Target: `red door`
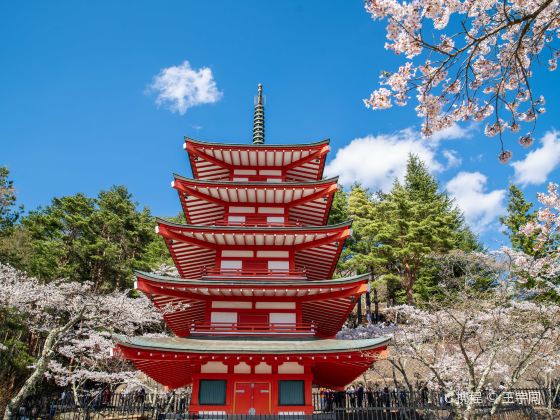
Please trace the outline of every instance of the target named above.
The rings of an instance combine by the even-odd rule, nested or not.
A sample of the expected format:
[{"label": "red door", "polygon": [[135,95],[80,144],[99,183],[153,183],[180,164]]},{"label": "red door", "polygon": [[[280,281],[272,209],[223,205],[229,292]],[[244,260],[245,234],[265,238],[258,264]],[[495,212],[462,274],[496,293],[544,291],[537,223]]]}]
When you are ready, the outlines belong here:
[{"label": "red door", "polygon": [[270,383],[261,383],[237,382],[235,386],[235,391],[234,414],[249,414],[253,415],[258,414],[270,414]]}]

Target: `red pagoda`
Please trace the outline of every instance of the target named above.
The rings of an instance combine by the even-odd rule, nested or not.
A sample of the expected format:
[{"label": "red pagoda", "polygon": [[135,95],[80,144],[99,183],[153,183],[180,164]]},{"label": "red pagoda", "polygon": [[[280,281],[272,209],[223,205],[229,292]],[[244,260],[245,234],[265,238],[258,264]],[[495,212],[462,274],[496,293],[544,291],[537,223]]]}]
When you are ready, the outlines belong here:
[{"label": "red pagoda", "polygon": [[164,238],[181,278],[137,272],[137,289],[145,293],[164,314],[164,320],[177,337],[156,338],[150,337],[118,338],[117,345],[120,353],[154,380],[170,388],[192,386],[191,413],[277,414],[309,414],[313,412],[312,385],[337,389],[345,386],[365,371],[386,347],[389,339],[340,340],[334,339],[361,295],[367,290],[368,275],[331,279],[346,238],[351,235],[350,222],[326,225],[337,182],[337,178],[321,179],[329,144],[328,140],[309,144],[269,145],[264,143],[264,109],[261,84],[259,86],[254,118],[253,145],[200,142],[186,137],[184,147],[188,153],[194,180],[175,175],[171,186],[177,190],[188,225],[158,219],[156,230]]}]

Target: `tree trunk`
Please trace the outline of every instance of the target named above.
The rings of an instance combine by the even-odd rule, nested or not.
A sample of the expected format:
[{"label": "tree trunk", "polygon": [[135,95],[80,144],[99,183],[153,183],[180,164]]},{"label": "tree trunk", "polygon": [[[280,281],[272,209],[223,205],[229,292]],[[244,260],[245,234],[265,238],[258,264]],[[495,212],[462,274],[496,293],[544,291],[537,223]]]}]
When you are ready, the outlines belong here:
[{"label": "tree trunk", "polygon": [[405,262],[404,275],[404,284],[406,295],[407,305],[414,305],[413,287],[414,285],[414,275],[408,258]]},{"label": "tree trunk", "polygon": [[377,288],[374,288],[373,293],[374,291],[374,301],[373,299],[374,305],[374,320],[376,323],[380,321],[379,314],[379,304]]},{"label": "tree trunk", "polygon": [[4,414],[3,420],[11,420],[14,414],[13,410],[17,409],[32,392],[41,381],[50,361],[54,355],[54,351],[62,335],[75,325],[81,318],[85,308],[83,308],[76,316],[72,318],[65,324],[50,331],[46,339],[40,356],[35,365],[35,370],[27,380],[17,394],[9,401]]},{"label": "tree trunk", "polygon": [[358,326],[362,325],[363,321],[362,316],[363,307],[362,309],[362,297],[360,294],[357,298],[357,324]]}]

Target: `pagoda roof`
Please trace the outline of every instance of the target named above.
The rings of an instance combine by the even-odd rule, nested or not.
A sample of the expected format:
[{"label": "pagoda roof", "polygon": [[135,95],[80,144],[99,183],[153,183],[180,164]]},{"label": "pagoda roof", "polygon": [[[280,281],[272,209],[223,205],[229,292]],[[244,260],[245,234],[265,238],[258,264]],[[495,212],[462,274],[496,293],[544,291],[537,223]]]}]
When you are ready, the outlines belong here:
[{"label": "pagoda roof", "polygon": [[339,339],[310,339],[302,340],[286,339],[282,340],[268,339],[229,338],[225,339],[166,337],[148,337],[144,336],[132,337],[116,336],[117,343],[138,349],[170,351],[185,353],[205,354],[209,353],[220,354],[270,354],[274,355],[279,354],[337,353],[369,350],[388,344],[390,337],[381,337],[370,339],[345,340]]},{"label": "pagoda roof", "polygon": [[346,238],[351,234],[350,221],[334,225],[322,226],[290,227],[243,227],[221,226],[204,226],[175,223],[158,218],[156,230],[165,240],[181,277],[188,278],[201,278],[204,272],[204,268],[214,268],[216,259],[216,251],[224,249],[231,250],[288,251],[295,252],[295,262],[297,270],[305,270],[307,277],[311,279],[320,279],[331,278]]},{"label": "pagoda roof", "polygon": [[284,144],[280,145],[264,144],[231,144],[204,142],[186,137],[184,147],[189,154],[190,164],[195,178],[212,180],[230,179],[235,169],[285,170],[287,179],[298,180],[317,180],[322,177],[326,156],[329,150],[329,140],[306,144]]},{"label": "pagoda roof", "polygon": [[121,354],[138,368],[158,382],[171,388],[183,387],[192,383],[194,373],[198,371],[200,365],[209,361],[226,363],[251,362],[279,364],[290,361],[311,365],[314,384],[332,388],[340,388],[349,383],[368,369],[381,352],[385,351],[390,339],[386,336],[372,339],[348,340],[324,339],[294,340],[209,339],[192,339],[172,337],[138,337],[130,338],[116,335],[117,346]]},{"label": "pagoda roof", "polygon": [[325,145],[329,145],[331,139],[326,139],[314,142],[289,144],[279,144],[267,143],[263,144],[243,143],[233,143],[213,142],[195,139],[185,136],[185,141],[197,146],[204,147],[231,148],[269,149],[283,149],[287,150],[292,149],[312,148]]},{"label": "pagoda roof", "polygon": [[224,220],[227,205],[241,206],[254,205],[270,205],[286,207],[289,220],[293,222],[297,221],[305,225],[323,225],[327,222],[329,211],[334,193],[337,188],[338,177],[316,181],[305,181],[276,183],[262,182],[242,182],[195,180],[175,174],[172,186],[177,189],[186,218],[191,224],[212,224]]},{"label": "pagoda roof", "polygon": [[248,287],[262,287],[272,288],[277,287],[282,288],[286,286],[292,287],[321,288],[323,289],[365,280],[371,277],[369,273],[340,278],[315,280],[309,279],[273,278],[267,276],[259,280],[256,285],[253,279],[234,277],[229,278],[211,279],[205,278],[189,279],[178,277],[166,276],[137,270],[133,273],[138,277],[148,280],[161,283],[166,283],[180,287],[227,287],[231,286]]},{"label": "pagoda roof", "polygon": [[[146,294],[164,313],[164,319],[176,335],[181,336],[190,335],[192,324],[205,321],[205,317],[210,309],[211,302],[216,301],[301,302],[302,323],[313,325],[318,336],[332,337],[340,330],[360,295],[366,291],[369,274],[359,275],[340,279],[322,280],[296,280],[284,279],[255,281],[243,279],[231,280],[190,280],[151,274],[143,272],[136,272],[137,280],[136,288]],[[164,310],[167,308],[178,308],[174,311]]]}]

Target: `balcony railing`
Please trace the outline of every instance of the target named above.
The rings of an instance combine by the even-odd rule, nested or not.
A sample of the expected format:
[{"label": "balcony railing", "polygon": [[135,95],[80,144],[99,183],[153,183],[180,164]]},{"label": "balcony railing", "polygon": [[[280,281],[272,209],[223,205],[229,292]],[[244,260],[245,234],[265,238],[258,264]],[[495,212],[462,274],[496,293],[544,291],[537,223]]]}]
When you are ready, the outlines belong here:
[{"label": "balcony railing", "polygon": [[304,225],[298,221],[271,222],[262,219],[254,218],[248,218],[243,221],[233,221],[226,219],[219,220],[214,222],[214,226],[228,226],[255,227],[300,227]]},{"label": "balcony railing", "polygon": [[[271,184],[275,183],[279,183],[288,181],[292,181],[294,180],[284,177],[280,177],[276,175],[272,175],[268,176],[264,175],[242,175],[238,174],[236,175],[232,175],[229,180],[235,182],[260,182],[271,183]],[[234,181],[234,179],[240,179],[238,178],[248,179],[248,181]]]},{"label": "balcony railing", "polygon": [[316,331],[314,323],[256,323],[252,324],[246,323],[207,322],[206,322],[196,322],[191,325],[191,335],[245,335],[263,335],[302,336],[314,336]]},{"label": "balcony railing", "polygon": [[214,276],[219,277],[245,277],[243,276],[252,277],[277,277],[294,279],[297,278],[307,278],[305,269],[301,270],[275,269],[254,269],[248,268],[234,269],[210,267],[204,267],[202,271],[202,277],[210,277]]}]

